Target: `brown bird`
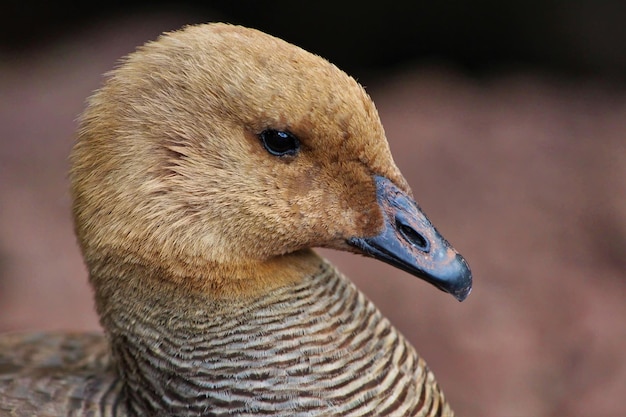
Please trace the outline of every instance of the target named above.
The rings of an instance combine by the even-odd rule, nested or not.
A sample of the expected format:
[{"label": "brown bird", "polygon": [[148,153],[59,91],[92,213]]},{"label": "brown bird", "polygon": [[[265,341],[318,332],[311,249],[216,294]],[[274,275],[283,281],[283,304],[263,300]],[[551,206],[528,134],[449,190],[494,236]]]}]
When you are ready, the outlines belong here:
[{"label": "brown bird", "polygon": [[408,342],[350,281],[310,248],[335,248],[374,257],[416,275],[463,301],[471,289],[471,273],[464,259],[441,237],[415,203],[410,188],[393,161],[377,111],[363,88],[352,78],[322,58],[259,31],[226,24],[208,24],[185,27],[142,46],[108,74],[103,86],[91,97],[80,122],[77,140],[72,152],[71,185],[76,232],[88,270],[105,336],[73,334],[16,334],[0,336],[0,416],[361,416],[453,416],[430,370]]}]

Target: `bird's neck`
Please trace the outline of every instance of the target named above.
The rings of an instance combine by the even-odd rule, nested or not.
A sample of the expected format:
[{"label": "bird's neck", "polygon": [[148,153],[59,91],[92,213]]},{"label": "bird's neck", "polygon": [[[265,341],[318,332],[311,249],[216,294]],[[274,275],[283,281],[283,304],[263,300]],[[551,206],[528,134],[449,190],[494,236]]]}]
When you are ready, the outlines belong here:
[{"label": "bird's neck", "polygon": [[[254,397],[290,396],[294,394],[280,388],[309,383],[315,378],[315,368],[310,361],[322,361],[334,355],[341,357],[340,345],[347,352],[352,351],[349,340],[355,333],[354,326],[362,326],[368,317],[379,314],[354,286],[325,261],[316,256],[316,270],[291,284],[276,288],[258,296],[215,299],[202,293],[183,291],[169,284],[151,288],[145,281],[151,277],[133,276],[120,277],[123,285],[117,285],[115,294],[97,293],[98,309],[110,341],[119,374],[124,382],[128,408],[138,415],[159,415],[197,416],[207,409],[239,410],[239,414],[254,413],[250,407],[273,406],[269,403],[254,404]],[[323,402],[320,398],[308,400]]]},{"label": "bird's neck", "polygon": [[[309,261],[315,264],[315,269],[290,283],[247,297],[219,298],[177,286],[169,281],[156,281],[141,270],[118,277],[115,286],[96,287],[97,305],[110,342],[117,370],[124,386],[119,403],[131,416],[188,417],[232,415],[245,416],[270,415],[284,417],[298,415],[417,415],[424,410],[431,410],[433,416],[441,406],[444,415],[451,415],[431,372],[414,350],[355,286],[325,261],[310,251]],[[92,282],[103,284],[102,277],[92,277]]]}]

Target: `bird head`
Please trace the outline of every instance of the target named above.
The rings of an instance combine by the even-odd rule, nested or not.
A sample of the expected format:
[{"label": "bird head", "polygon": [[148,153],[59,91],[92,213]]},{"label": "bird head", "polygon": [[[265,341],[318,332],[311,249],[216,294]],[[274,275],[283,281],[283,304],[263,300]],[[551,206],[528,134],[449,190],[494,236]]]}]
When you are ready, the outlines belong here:
[{"label": "bird head", "polygon": [[415,202],[409,186],[392,159],[383,128],[372,100],[357,82],[329,62],[284,41],[255,30],[223,24],[190,26],[164,35],[127,56],[106,78],[103,86],[90,99],[81,120],[78,138],[72,153],[71,179],[76,231],[92,277],[111,277],[135,266],[151,269],[179,284],[227,295],[250,289],[254,292],[287,282],[307,271],[311,247],[324,247],[351,251],[380,259],[424,279],[462,300],[469,293],[472,278],[466,263],[430,223]]}]

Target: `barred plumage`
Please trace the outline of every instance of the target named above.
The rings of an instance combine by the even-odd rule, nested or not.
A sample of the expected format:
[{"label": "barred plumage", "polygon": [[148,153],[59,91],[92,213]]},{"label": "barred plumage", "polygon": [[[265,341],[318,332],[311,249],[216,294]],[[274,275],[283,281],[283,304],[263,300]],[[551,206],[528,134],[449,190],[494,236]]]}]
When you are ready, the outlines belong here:
[{"label": "barred plumage", "polygon": [[[322,415],[345,416],[452,416],[428,366],[392,325],[354,285],[327,263],[320,261],[320,270],[297,285],[284,287],[259,299],[213,303],[196,296],[185,301],[186,309],[197,318],[191,323],[187,315],[176,317],[181,306],[153,304],[155,300],[147,300],[143,309],[132,309],[122,304],[116,307],[137,313],[107,323],[120,372],[133,406],[127,411],[120,383],[107,354],[105,340],[99,336],[44,335],[1,339],[0,410],[19,416],[44,415],[36,396],[50,396],[50,415],[86,415],[87,410],[94,416],[124,415],[183,416],[303,416]],[[47,379],[41,379],[42,368],[48,370]],[[59,373],[51,372],[51,362],[57,366]],[[73,379],[65,378],[68,370],[73,372]],[[9,359],[14,369],[7,373]],[[21,357],[11,356],[11,352],[20,353]],[[51,356],[41,358],[37,352]]]},{"label": "barred plumage", "polygon": [[[263,415],[286,416],[335,415],[442,415],[443,399],[428,368],[406,341],[354,285],[326,263],[322,263],[319,272],[296,285],[281,288],[261,298],[215,304],[194,296],[184,301],[197,320],[190,322],[187,317],[175,317],[177,305],[141,311],[122,322],[106,323],[113,335],[113,344],[125,380],[130,381],[129,388],[141,408],[137,414],[166,410],[173,415],[202,415],[209,410],[212,414],[246,416]],[[168,381],[167,387],[161,385],[164,379]],[[148,300],[146,307],[155,305]]]}]

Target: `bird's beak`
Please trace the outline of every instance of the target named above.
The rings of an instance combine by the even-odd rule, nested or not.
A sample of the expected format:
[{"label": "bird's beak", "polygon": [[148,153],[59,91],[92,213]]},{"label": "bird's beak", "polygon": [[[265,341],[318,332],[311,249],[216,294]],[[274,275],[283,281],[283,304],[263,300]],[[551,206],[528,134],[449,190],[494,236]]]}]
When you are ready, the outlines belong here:
[{"label": "bird's beak", "polygon": [[457,300],[462,301],[470,294],[472,283],[472,275],[467,263],[437,231],[413,199],[397,187],[387,178],[375,176],[377,199],[384,215],[384,227],[380,234],[372,237],[361,237],[348,239],[347,243],[358,250],[358,252],[390,264],[420,278],[453,295]]}]

